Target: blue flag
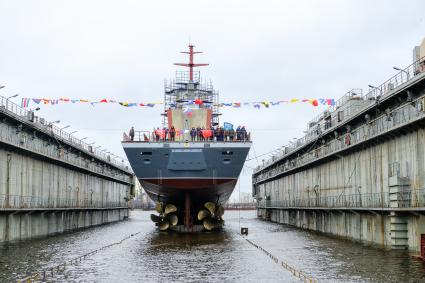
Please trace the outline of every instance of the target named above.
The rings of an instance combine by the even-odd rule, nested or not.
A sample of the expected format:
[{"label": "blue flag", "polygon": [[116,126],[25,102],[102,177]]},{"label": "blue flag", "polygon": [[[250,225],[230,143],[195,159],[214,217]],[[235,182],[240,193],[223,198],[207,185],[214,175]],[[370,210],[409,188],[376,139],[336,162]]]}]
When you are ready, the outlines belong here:
[{"label": "blue flag", "polygon": [[233,128],[233,124],[226,122],[224,122],[223,127],[224,125],[224,130],[232,130]]}]

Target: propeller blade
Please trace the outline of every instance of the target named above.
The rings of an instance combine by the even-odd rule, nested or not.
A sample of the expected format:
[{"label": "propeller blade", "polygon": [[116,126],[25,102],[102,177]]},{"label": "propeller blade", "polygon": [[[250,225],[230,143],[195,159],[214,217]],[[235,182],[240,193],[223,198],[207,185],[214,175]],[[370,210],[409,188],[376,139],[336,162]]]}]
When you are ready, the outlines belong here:
[{"label": "propeller blade", "polygon": [[216,208],[216,205],[215,204],[211,202],[208,202],[203,205],[208,209],[212,216],[214,216]]},{"label": "propeller blade", "polygon": [[216,215],[220,217],[224,215],[224,207],[220,205],[217,207]]},{"label": "propeller blade", "polygon": [[165,207],[165,211],[164,211],[166,215],[177,211],[177,207],[175,205],[171,204],[167,204]]},{"label": "propeller blade", "polygon": [[207,218],[203,220],[203,225],[206,230],[210,231],[214,229],[215,227],[215,226],[211,218]]},{"label": "propeller blade", "polygon": [[161,231],[165,231],[169,228],[170,224],[168,220],[166,220],[162,221],[159,225],[159,230]]},{"label": "propeller blade", "polygon": [[200,210],[198,213],[198,220],[202,221],[203,219],[207,217],[211,217],[211,213],[207,210]]},{"label": "propeller blade", "polygon": [[160,214],[162,214],[164,209],[163,208],[163,204],[162,202],[158,202],[156,205],[155,210]]},{"label": "propeller blade", "polygon": [[220,228],[224,226],[224,220],[218,220],[216,224],[216,227],[219,228]]},{"label": "propeller blade", "polygon": [[161,217],[153,214],[151,214],[150,217],[153,222],[158,223],[161,221]]},{"label": "propeller blade", "polygon": [[169,221],[172,226],[173,226],[177,225],[178,221],[178,218],[176,214],[170,214],[169,216],[168,214]]}]

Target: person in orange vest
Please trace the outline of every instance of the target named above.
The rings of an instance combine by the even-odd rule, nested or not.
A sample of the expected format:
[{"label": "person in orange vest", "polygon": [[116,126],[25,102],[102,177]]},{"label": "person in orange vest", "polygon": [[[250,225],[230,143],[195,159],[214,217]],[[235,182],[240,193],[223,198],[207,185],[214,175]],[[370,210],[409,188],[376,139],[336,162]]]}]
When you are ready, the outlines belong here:
[{"label": "person in orange vest", "polygon": [[160,131],[159,126],[155,131],[156,142],[159,142],[160,138]]}]

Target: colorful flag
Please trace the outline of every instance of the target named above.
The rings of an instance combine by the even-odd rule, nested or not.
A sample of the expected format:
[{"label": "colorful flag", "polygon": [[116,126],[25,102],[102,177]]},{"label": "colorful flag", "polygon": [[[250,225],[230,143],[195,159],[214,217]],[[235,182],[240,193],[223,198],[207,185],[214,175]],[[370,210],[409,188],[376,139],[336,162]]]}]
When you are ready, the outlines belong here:
[{"label": "colorful flag", "polygon": [[316,107],[316,106],[320,105],[318,103],[318,100],[317,99],[313,99],[309,101],[311,102],[311,104]]},{"label": "colorful flag", "polygon": [[233,128],[233,124],[226,122],[225,121],[223,125],[225,131],[226,130],[232,130]]},{"label": "colorful flag", "polygon": [[263,104],[267,109],[270,105],[270,103],[266,101],[264,101],[260,103]]},{"label": "colorful flag", "polygon": [[25,108],[28,107],[31,100],[30,98],[22,98],[21,103],[21,107]]},{"label": "colorful flag", "polygon": [[212,136],[212,130],[201,130],[202,135],[204,138],[208,138]]}]

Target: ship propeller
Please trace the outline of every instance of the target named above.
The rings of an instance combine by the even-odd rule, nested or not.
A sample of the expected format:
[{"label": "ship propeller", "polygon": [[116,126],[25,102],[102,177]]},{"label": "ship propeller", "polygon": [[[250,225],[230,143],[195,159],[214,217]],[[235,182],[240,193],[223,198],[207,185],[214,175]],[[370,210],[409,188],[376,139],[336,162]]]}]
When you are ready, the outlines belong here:
[{"label": "ship propeller", "polygon": [[205,229],[210,231],[217,228],[221,228],[225,222],[221,219],[224,214],[224,210],[223,206],[219,205],[217,205],[211,202],[208,202],[203,205],[207,210],[203,209],[198,212],[198,220],[203,222],[203,225]]},{"label": "ship propeller", "polygon": [[178,221],[178,216],[173,212],[177,212],[177,207],[175,205],[171,204],[164,205],[162,202],[158,202],[160,203],[157,203],[155,209],[159,214],[160,215],[151,214],[151,220],[158,226],[160,231],[165,231],[169,229],[170,225],[173,226],[177,225]]}]

